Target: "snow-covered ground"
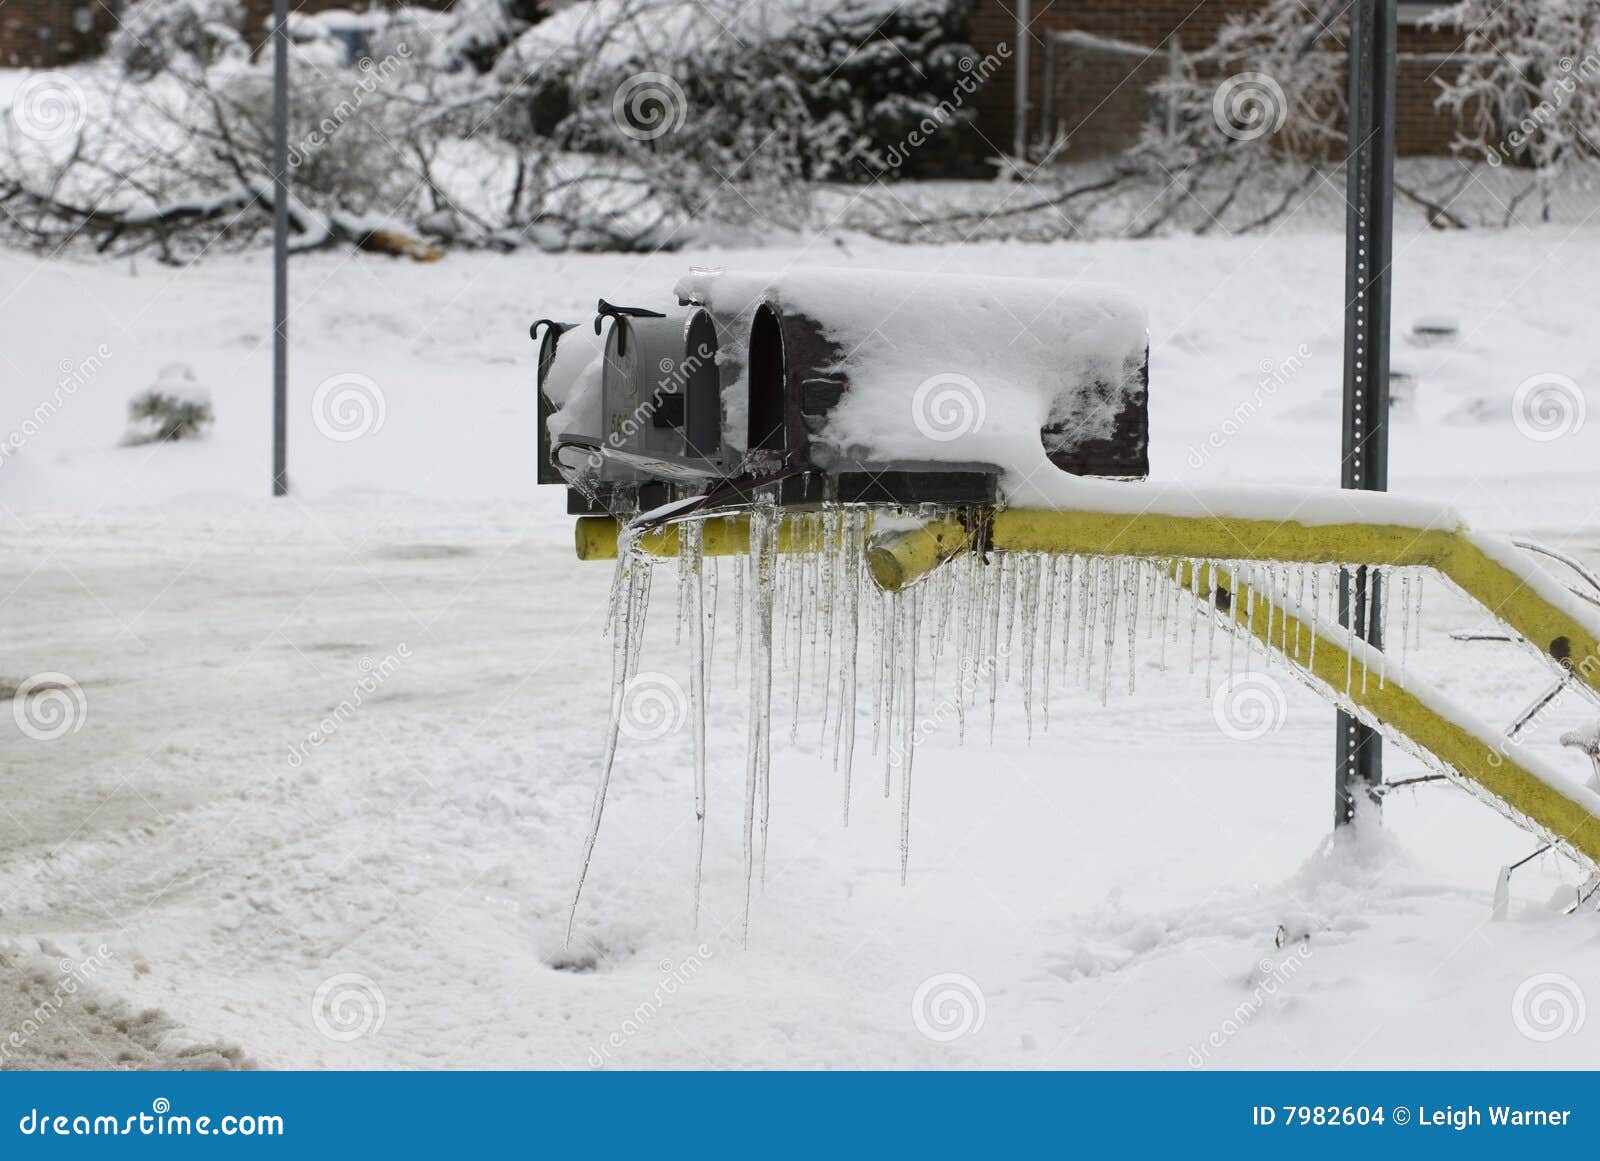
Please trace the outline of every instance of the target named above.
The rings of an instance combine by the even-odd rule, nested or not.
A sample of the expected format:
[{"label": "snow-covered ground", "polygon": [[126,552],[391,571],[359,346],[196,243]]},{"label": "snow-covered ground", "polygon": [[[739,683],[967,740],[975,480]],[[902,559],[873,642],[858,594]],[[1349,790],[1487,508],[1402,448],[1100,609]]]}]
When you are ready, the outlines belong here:
[{"label": "snow-covered ground", "polygon": [[[778,676],[771,847],[747,947],[740,945],[745,702],[726,629],[714,657],[710,819],[701,932],[689,929],[694,833],[687,729],[647,745],[625,740],[572,949],[561,943],[603,738],[610,650],[601,633],[611,569],[575,561],[559,492],[534,490],[530,321],[661,296],[690,265],[860,265],[1090,279],[1133,289],[1152,314],[1153,470],[1162,480],[1335,483],[1342,279],[1336,235],[909,249],[827,237],[803,249],[620,257],[455,255],[434,266],[326,254],[294,264],[290,499],[267,500],[270,402],[269,267],[262,256],[220,257],[186,270],[0,255],[0,584],[6,687],[56,674],[15,707],[65,711],[63,736],[43,741],[7,723],[0,805],[0,1025],[0,1064],[256,1064],[266,1066],[1003,1066],[1058,1067],[1560,1066],[1593,1062],[1600,1020],[1574,1028],[1560,1010],[1600,987],[1596,920],[1559,914],[1578,876],[1546,855],[1517,873],[1508,919],[1490,922],[1497,870],[1534,850],[1530,839],[1457,790],[1431,784],[1390,797],[1382,831],[1330,847],[1332,711],[1286,678],[1282,728],[1254,742],[1226,737],[1185,654],[1141,656],[1135,695],[1056,690],[1051,732],[1027,742],[1019,698],[1003,698],[993,747],[940,732],[919,749],[909,884],[899,886],[898,803],[881,800],[881,760],[862,754],[850,827],[813,719],[788,746],[789,675]],[[1600,229],[1409,235],[1396,242],[1396,363],[1417,385],[1394,424],[1392,488],[1457,505],[1478,527],[1530,533],[1600,565],[1595,426],[1537,441],[1513,423],[1512,395],[1532,375],[1563,375],[1593,396],[1600,369],[1585,275],[1600,261]],[[1435,586],[1418,666],[1485,716],[1508,721],[1540,687],[1540,670],[1502,646],[1449,641],[1447,630],[1481,623]],[[186,363],[214,401],[216,428],[199,443],[120,448],[127,402],[172,363]],[[683,676],[665,573],[641,668]],[[1555,741],[1585,716],[1570,698],[1540,723],[1529,745],[1580,779],[1584,760]],[[1444,315],[1460,325],[1454,344],[1421,347],[1404,337],[1416,319]],[[1390,779],[1423,773],[1391,749]]]}]

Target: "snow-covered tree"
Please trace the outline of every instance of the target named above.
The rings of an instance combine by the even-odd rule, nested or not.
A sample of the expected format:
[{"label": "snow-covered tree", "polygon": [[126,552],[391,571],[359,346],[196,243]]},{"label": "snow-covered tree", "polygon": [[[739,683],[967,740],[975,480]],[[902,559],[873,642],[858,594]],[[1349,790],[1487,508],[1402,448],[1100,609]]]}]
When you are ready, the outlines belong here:
[{"label": "snow-covered tree", "polygon": [[1492,163],[1530,167],[1537,184],[1545,189],[1566,170],[1600,163],[1600,7],[1591,0],[1469,0],[1438,18],[1467,30],[1458,72],[1446,82],[1439,104],[1457,114],[1461,123],[1460,146],[1466,154]]},{"label": "snow-covered tree", "polygon": [[109,44],[109,53],[131,77],[151,78],[173,67],[206,67],[229,55],[242,55],[247,51],[242,35],[245,15],[241,0],[135,0],[120,15],[118,26]]}]

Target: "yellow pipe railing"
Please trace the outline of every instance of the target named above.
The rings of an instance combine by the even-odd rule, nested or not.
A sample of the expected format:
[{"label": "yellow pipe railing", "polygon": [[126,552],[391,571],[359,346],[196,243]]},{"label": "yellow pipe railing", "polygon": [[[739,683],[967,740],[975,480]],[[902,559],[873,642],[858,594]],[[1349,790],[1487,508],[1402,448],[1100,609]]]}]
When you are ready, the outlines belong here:
[{"label": "yellow pipe railing", "polygon": [[[881,588],[900,591],[973,545],[975,525],[994,550],[1062,555],[1119,556],[1166,560],[1179,583],[1193,589],[1195,561],[1244,561],[1433,568],[1590,687],[1600,693],[1600,636],[1591,617],[1531,562],[1493,552],[1491,545],[1463,529],[1421,529],[1400,525],[1349,523],[1313,524],[1228,517],[1060,510],[1012,509],[985,513],[973,526],[951,517],[876,535],[868,549],[868,568]],[[1318,631],[1291,609],[1258,591],[1253,598],[1273,615],[1249,618],[1251,591],[1221,566],[1200,564],[1210,603],[1219,584],[1232,595],[1225,615],[1310,677],[1324,694],[1353,708],[1393,737],[1481,788],[1504,809],[1550,839],[1600,865],[1600,798],[1510,753],[1511,746],[1462,726],[1459,712],[1433,694],[1409,688],[1381,669],[1381,653]],[[733,555],[749,552],[749,520],[741,515],[705,520],[703,540],[707,555]],[[580,518],[575,537],[580,560],[615,559],[619,525],[608,517]],[[816,551],[823,547],[818,524],[787,520],[780,529],[780,552]],[[678,530],[667,526],[644,535],[640,548],[653,556],[677,555]]]},{"label": "yellow pipe railing", "polygon": [[[1314,629],[1300,614],[1214,565],[1199,565],[1199,576],[1205,590],[1199,597],[1218,607],[1213,597],[1218,586],[1229,594],[1228,607],[1215,610],[1314,680],[1312,684],[1331,700],[1345,703],[1366,720],[1420,756],[1430,755],[1456,776],[1473,783],[1539,834],[1600,866],[1600,798],[1564,781],[1555,771],[1536,772],[1533,760],[1519,755],[1512,742],[1483,736],[1460,723],[1460,712],[1432,692],[1405,687],[1377,649]],[[1194,565],[1185,563],[1174,566],[1175,582],[1195,591]]]}]

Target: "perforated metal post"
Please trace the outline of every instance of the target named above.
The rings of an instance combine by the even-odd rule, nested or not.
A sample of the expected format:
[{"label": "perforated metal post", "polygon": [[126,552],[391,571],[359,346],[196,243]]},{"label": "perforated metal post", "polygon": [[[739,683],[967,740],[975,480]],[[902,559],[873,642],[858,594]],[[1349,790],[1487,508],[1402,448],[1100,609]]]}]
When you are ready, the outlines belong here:
[{"label": "perforated metal post", "polygon": [[[1341,485],[1346,488],[1382,491],[1387,489],[1389,391],[1390,282],[1394,189],[1394,101],[1397,0],[1355,0],[1350,7],[1345,322]],[[1358,795],[1383,782],[1381,736],[1346,713],[1338,713],[1335,824],[1344,825],[1354,817]],[[1369,643],[1381,648],[1381,586],[1362,569],[1340,574],[1340,624],[1354,627]]]},{"label": "perforated metal post", "polygon": [[288,144],[288,64],[287,0],[275,0],[273,28],[274,65],[274,249],[273,442],[272,491],[274,496],[285,496],[288,491],[286,448],[287,406],[287,322]]}]

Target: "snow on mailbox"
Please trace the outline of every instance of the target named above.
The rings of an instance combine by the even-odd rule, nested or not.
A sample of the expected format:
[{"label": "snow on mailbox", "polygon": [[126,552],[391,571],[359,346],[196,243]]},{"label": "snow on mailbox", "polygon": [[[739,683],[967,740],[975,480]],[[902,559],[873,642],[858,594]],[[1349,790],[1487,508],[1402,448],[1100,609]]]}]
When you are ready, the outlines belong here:
[{"label": "snow on mailbox", "polygon": [[742,470],[751,475],[803,469],[833,474],[897,467],[930,471],[988,466],[989,470],[1029,472],[1045,464],[1078,475],[1141,479],[1148,471],[1148,342],[1145,312],[1122,292],[1039,280],[817,268],[775,275],[698,272],[676,286],[681,301],[708,308],[722,328],[725,361],[742,366],[746,392],[727,401],[730,441],[740,444]]}]

